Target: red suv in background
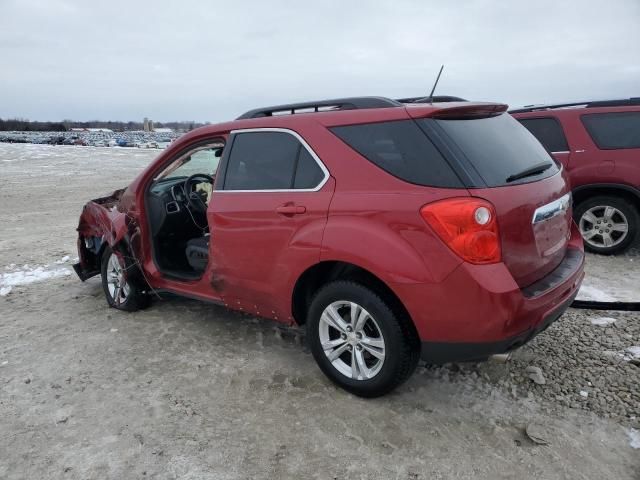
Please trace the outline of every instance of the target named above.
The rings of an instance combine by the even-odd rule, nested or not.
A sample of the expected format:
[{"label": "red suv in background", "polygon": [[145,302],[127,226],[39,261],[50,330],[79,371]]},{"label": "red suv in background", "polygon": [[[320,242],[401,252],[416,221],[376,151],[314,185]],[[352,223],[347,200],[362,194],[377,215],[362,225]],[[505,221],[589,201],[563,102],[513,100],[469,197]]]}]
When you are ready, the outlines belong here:
[{"label": "red suv in background", "polygon": [[573,301],[583,277],[584,255],[580,236],[573,220],[566,173],[527,130],[505,112],[507,105],[469,102],[429,103],[430,98],[409,104],[385,98],[361,97],[264,108],[251,111],[231,122],[199,128],[180,138],[154,160],[127,188],[87,203],[80,219],[76,272],[83,280],[100,273],[107,301],[112,307],[130,311],[148,305],[150,294],[166,292],[217,303],[236,310],[290,324],[305,325],[313,356],[328,377],[342,387],[361,396],[383,395],[407,379],[421,357],[431,363],[485,359],[520,346],[557,319]]},{"label": "red suv in background", "polygon": [[640,97],[623,100],[598,101],[556,105],[538,105],[510,111],[545,147],[553,156],[565,166],[571,181],[574,206],[574,217],[589,250],[603,254],[612,254],[624,251],[639,237],[640,224]]}]

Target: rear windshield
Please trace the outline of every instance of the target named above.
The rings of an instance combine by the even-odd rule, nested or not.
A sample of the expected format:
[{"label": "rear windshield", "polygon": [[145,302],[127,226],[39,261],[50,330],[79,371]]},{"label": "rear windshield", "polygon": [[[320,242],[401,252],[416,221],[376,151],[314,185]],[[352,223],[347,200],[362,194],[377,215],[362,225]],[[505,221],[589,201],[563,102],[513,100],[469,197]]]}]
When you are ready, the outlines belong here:
[{"label": "rear windshield", "polygon": [[593,140],[600,149],[617,149],[640,148],[640,112],[621,112],[617,113],[595,114],[584,115],[581,117],[582,121]]},{"label": "rear windshield", "polygon": [[402,120],[385,122],[335,127],[330,130],[347,144],[371,162],[392,175],[410,183],[427,186],[459,188],[464,186],[447,161],[421,129],[413,120]]},{"label": "rear windshield", "polygon": [[[550,155],[535,137],[524,127],[507,113],[493,117],[477,119],[435,120],[436,124],[441,127],[452,142],[456,145],[467,160],[483,179],[487,186],[491,187],[535,181],[551,176],[558,172],[558,167]],[[539,174],[541,169],[536,167],[548,165],[552,164]],[[535,173],[522,176],[528,169]]]}]

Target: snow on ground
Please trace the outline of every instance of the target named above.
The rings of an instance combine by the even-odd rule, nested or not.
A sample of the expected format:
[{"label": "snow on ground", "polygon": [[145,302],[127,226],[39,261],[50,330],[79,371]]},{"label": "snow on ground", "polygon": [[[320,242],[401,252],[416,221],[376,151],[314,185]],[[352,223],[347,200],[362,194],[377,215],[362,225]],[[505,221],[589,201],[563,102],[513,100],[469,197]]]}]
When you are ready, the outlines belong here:
[{"label": "snow on ground", "polygon": [[615,256],[607,256],[588,254],[585,263],[585,277],[577,299],[604,302],[640,302],[640,265],[637,249],[633,249],[624,254]]},{"label": "snow on ground", "polygon": [[625,350],[626,354],[626,356],[630,359],[640,359],[640,346],[631,346]]},{"label": "snow on ground", "polygon": [[[58,181],[68,182],[70,177],[100,178],[103,174],[105,162],[112,168],[120,169],[126,177],[133,179],[137,173],[162,151],[153,149],[103,148],[68,146],[56,146],[33,144],[2,144],[0,146],[0,156],[3,162],[3,176],[9,184],[16,184],[23,185],[31,178],[38,177],[56,188]],[[97,194],[110,194],[109,187],[104,191],[98,189]]]},{"label": "snow on ground", "polygon": [[[27,264],[20,267],[16,267],[15,263],[5,267],[5,272],[0,274],[0,296],[5,296],[12,292],[13,287],[32,284],[33,283],[40,282],[55,278],[67,276],[71,274],[71,270],[66,267],[59,267],[49,268],[49,265],[32,266]],[[71,257],[67,255],[52,263],[58,265],[62,265],[68,262]]]},{"label": "snow on ground", "polygon": [[[590,325],[589,316],[606,314],[570,308],[562,319],[515,353],[507,364],[491,363],[441,367],[420,366],[406,385],[383,399],[363,401],[337,389],[321,375],[297,334],[284,334],[270,322],[251,319],[210,305],[174,298],[156,302],[152,308],[126,315],[107,309],[98,280],[87,282],[48,279],[0,302],[0,364],[2,371],[3,414],[0,418],[0,477],[48,478],[65,471],[72,477],[167,476],[167,471],[182,477],[225,477],[239,471],[252,478],[265,476],[307,478],[322,470],[331,479],[356,471],[364,478],[498,478],[511,470],[513,477],[637,479],[639,432],[639,368],[618,356],[640,339],[635,312],[617,312],[615,328]],[[18,263],[0,273],[27,270],[21,265],[42,266],[44,271],[70,266],[54,262],[76,249],[78,215],[86,201],[127,185],[158,152],[76,147],[0,145],[0,161],[20,159],[0,164],[0,179],[3,207],[0,211],[0,266]],[[615,297],[614,287],[637,292],[640,258],[588,256],[587,284]],[[533,446],[521,427],[531,422],[548,428],[551,447]],[[537,365],[544,372],[545,384],[535,384],[525,373],[529,365]],[[97,401],[105,415],[95,417]],[[98,455],[107,445],[110,456]],[[309,431],[319,438],[309,443]],[[24,202],[26,185],[31,202]],[[467,460],[452,463],[451,456]]]},{"label": "snow on ground", "polygon": [[618,300],[599,288],[595,287],[596,286],[585,284],[589,281],[586,278],[585,281],[581,287],[579,293],[577,297],[578,300],[583,300],[605,302],[614,302]]},{"label": "snow on ground", "polygon": [[608,326],[613,324],[617,321],[616,320],[615,318],[607,317],[594,317],[590,318],[590,323],[594,325],[601,326]]},{"label": "snow on ground", "polygon": [[627,431],[630,441],[630,446],[635,449],[640,449],[640,430],[636,430],[636,429],[631,428],[627,430]]}]

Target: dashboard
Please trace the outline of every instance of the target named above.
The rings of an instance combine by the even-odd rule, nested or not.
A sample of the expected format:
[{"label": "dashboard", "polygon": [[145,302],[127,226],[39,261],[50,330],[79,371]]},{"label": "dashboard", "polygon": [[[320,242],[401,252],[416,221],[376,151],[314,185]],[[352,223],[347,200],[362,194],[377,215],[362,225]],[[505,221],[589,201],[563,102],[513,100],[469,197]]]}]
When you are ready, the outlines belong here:
[{"label": "dashboard", "polygon": [[156,180],[148,190],[147,201],[151,223],[152,233],[156,234],[164,232],[169,232],[178,228],[185,223],[189,223],[198,222],[202,224],[206,224],[206,219],[198,218],[204,216],[203,213],[193,211],[189,206],[189,201],[184,188],[184,184],[188,177],[182,176]]}]

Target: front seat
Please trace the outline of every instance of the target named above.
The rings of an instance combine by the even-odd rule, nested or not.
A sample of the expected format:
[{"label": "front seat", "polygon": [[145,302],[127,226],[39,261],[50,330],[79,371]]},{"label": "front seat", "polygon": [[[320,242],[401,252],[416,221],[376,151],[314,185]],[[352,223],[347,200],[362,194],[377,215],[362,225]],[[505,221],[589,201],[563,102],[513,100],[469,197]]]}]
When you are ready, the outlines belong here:
[{"label": "front seat", "polygon": [[209,241],[210,235],[191,239],[187,242],[186,251],[185,251],[188,263],[196,272],[202,272],[205,270],[208,263],[209,249]]}]

